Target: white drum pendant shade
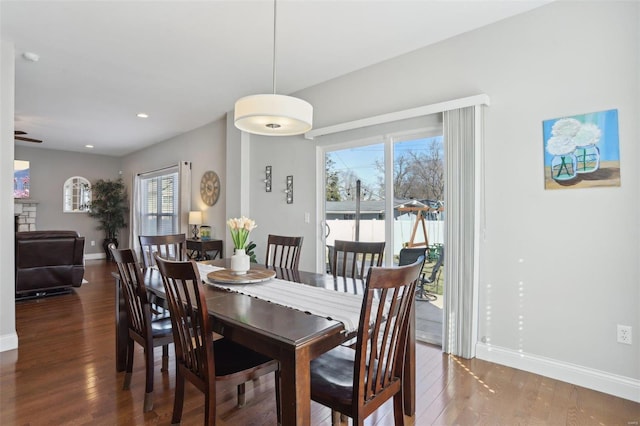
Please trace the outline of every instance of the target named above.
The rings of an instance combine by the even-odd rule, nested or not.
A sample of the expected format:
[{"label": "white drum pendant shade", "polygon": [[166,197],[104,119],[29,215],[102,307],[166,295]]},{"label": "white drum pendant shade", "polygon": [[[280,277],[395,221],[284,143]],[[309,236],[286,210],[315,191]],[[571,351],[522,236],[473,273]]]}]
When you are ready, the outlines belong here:
[{"label": "white drum pendant shade", "polygon": [[302,134],[312,129],[313,106],[302,99],[283,95],[271,94],[259,94],[244,97],[235,102],[234,120],[235,126],[239,129],[249,133],[261,135],[276,135],[285,136]]}]

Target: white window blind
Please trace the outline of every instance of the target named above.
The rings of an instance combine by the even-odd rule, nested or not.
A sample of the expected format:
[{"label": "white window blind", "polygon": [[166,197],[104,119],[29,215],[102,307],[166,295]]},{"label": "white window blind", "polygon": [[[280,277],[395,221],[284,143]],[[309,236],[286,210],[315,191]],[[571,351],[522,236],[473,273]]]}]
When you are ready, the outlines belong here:
[{"label": "white window blind", "polygon": [[141,231],[141,235],[163,235],[179,233],[179,206],[178,173],[177,168],[159,176],[141,177],[141,183],[142,189],[141,194],[142,198],[140,227]]},{"label": "white window blind", "polygon": [[139,241],[139,235],[163,235],[188,233],[188,213],[190,209],[191,183],[191,163],[187,161],[182,161],[175,165],[150,172],[135,174],[133,185],[133,207],[131,211],[130,245],[137,254],[140,250]]}]

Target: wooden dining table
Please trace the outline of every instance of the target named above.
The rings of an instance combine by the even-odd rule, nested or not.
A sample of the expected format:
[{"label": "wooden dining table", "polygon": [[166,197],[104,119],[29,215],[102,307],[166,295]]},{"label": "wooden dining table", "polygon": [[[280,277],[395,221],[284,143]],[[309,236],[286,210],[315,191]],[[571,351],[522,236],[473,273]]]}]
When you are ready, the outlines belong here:
[{"label": "wooden dining table", "polygon": [[[223,290],[207,285],[205,289],[206,302],[214,331],[236,342],[279,361],[281,378],[281,409],[283,425],[310,425],[310,361],[353,337],[346,332],[344,325],[340,322],[242,294]],[[335,278],[329,275],[271,267],[276,271],[276,278],[308,285],[342,291],[355,292],[363,285],[351,279]],[[118,273],[114,273],[116,284],[116,371],[124,371],[126,364],[126,348],[128,332],[126,310],[120,289]],[[415,335],[412,331],[405,366],[405,414],[412,416],[415,412]],[[148,291],[159,297],[164,298],[164,289],[159,271],[154,268],[144,270],[144,278]],[[204,263],[225,268],[229,267],[230,259],[216,259]],[[265,268],[260,265],[252,264],[253,269]]]}]

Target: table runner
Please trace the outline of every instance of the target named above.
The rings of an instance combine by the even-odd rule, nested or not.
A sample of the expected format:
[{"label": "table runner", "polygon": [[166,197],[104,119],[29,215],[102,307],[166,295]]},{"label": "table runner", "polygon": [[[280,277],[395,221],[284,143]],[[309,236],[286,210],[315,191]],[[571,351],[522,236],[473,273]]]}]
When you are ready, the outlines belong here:
[{"label": "table runner", "polygon": [[244,284],[225,284],[213,282],[206,277],[208,273],[222,268],[200,263],[197,263],[202,280],[207,284],[225,290],[239,293],[315,315],[342,322],[348,334],[354,332],[358,329],[363,296],[287,281],[276,278],[260,283]]}]

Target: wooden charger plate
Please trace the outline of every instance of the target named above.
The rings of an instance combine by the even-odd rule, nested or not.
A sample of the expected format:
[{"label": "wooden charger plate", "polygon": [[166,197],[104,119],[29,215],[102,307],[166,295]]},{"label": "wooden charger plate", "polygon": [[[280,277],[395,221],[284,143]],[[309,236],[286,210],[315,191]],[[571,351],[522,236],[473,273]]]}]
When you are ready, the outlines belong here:
[{"label": "wooden charger plate", "polygon": [[259,269],[251,269],[245,274],[241,275],[237,275],[228,269],[224,269],[211,272],[207,274],[207,278],[216,283],[233,284],[242,284],[257,283],[267,281],[275,277],[276,271],[264,268]]}]

